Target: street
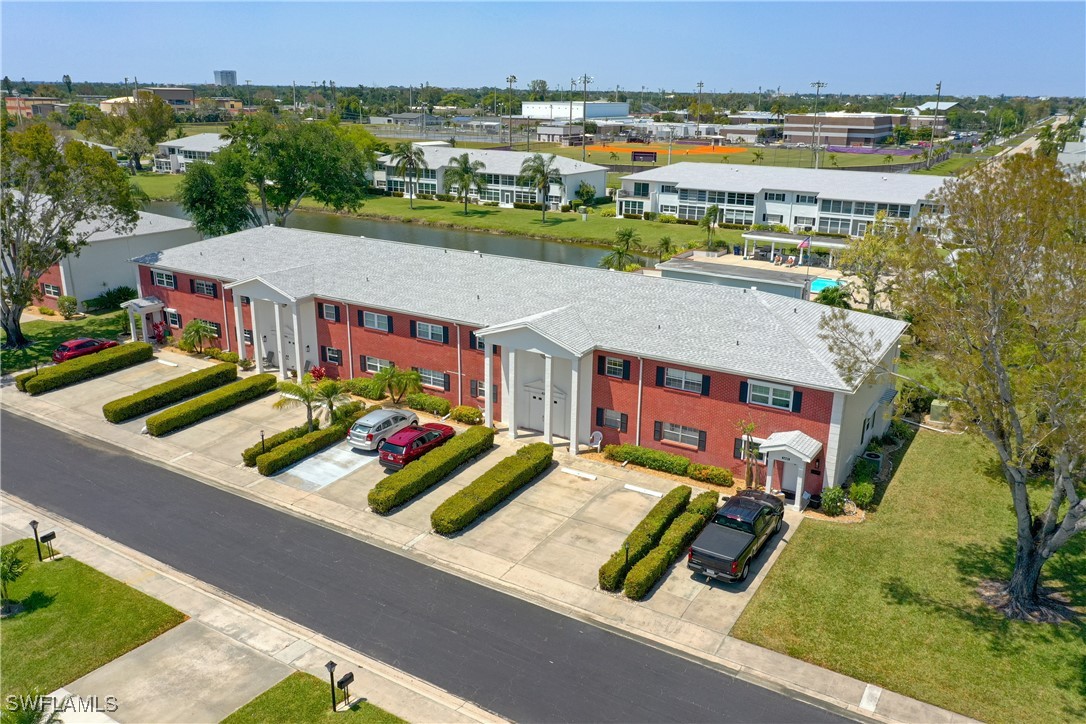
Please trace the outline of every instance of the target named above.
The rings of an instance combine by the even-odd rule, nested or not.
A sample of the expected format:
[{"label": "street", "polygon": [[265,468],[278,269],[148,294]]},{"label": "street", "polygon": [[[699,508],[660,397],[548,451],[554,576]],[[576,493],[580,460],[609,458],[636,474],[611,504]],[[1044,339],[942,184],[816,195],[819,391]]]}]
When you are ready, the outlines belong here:
[{"label": "street", "polygon": [[631,722],[654,721],[839,721],[836,715],[660,650],[548,610],[150,464],[110,446],[73,437],[4,411],[1,415],[0,468],[3,490],[65,517],[247,601],[321,633],[508,718],[520,721]]}]

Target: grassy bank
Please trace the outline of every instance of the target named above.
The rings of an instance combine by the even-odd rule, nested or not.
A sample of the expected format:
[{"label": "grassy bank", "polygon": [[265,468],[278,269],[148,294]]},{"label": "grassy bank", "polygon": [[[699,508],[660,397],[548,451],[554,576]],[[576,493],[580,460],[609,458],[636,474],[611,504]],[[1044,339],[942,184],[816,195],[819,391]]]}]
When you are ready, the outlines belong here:
[{"label": "grassy bank", "polygon": [[[857,526],[806,520],[736,625],[734,636],[984,721],[1001,722],[1082,720],[1086,715],[1086,681],[1082,676],[1086,659],[1086,623],[1043,625],[1009,621],[980,602],[976,589],[983,579],[1008,579],[1013,561],[1014,516],[1005,482],[989,473],[994,451],[980,438],[921,431],[911,444],[872,518]],[[1064,591],[1081,611],[1086,604],[1086,540],[1080,536],[1051,559],[1042,573],[1045,585]],[[1038,489],[1038,500],[1046,497],[1046,490]]]},{"label": "grassy bank", "polygon": [[164,200],[176,200],[178,196],[178,189],[184,175],[149,172],[143,172],[132,178],[133,183],[149,196],[151,200],[157,201]]},{"label": "grassy bank", "polygon": [[[335,722],[349,724],[406,724],[402,719],[365,701],[360,701],[345,711],[332,712],[330,705],[330,690],[329,683],[304,672],[295,672],[226,718],[222,724],[315,724]],[[342,692],[336,691],[342,699]]]},{"label": "grassy bank", "polygon": [[[25,322],[21,325],[24,335],[33,342],[31,346],[18,350],[0,350],[0,369],[5,374],[29,368],[37,364],[45,364],[51,362],[51,356],[56,347],[67,340],[80,337],[105,338],[113,339],[127,330],[127,314],[121,310],[104,314],[88,315],[81,320],[63,321],[35,321]],[[0,341],[6,341],[6,336],[0,330]]]}]

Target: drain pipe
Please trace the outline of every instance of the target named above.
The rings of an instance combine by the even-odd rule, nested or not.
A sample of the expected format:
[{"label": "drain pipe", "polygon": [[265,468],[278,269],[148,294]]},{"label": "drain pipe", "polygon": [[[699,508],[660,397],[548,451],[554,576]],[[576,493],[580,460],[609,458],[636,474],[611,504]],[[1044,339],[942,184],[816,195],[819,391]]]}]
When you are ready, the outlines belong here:
[{"label": "drain pipe", "polygon": [[639,367],[636,420],[635,441],[635,445],[640,446],[641,441],[642,394],[643,390],[643,375],[644,359],[638,356]]},{"label": "drain pipe", "polygon": [[352,341],[351,316],[350,303],[345,301],[346,317],[347,349],[348,357],[348,371],[349,379],[354,378]]},{"label": "drain pipe", "polygon": [[453,323],[456,329],[457,349],[457,383],[458,405],[463,405],[462,355],[461,342],[461,329],[459,323]]}]

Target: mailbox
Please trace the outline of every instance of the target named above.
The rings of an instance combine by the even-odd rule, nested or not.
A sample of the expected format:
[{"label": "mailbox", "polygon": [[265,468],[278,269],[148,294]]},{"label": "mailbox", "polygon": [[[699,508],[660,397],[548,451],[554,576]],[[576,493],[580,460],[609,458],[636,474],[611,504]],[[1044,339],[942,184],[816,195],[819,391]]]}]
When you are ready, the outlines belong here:
[{"label": "mailbox", "polygon": [[337,688],[342,690],[346,690],[349,685],[354,682],[354,676],[353,672],[349,672],[340,679],[337,683]]}]

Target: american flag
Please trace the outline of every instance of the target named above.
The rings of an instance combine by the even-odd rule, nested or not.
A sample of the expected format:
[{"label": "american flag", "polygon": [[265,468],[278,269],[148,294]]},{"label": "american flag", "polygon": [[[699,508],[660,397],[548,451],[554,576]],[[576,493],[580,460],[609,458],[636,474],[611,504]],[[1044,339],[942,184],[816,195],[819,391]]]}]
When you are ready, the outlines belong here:
[{"label": "american flag", "polygon": [[805,249],[810,247],[811,237],[809,236],[803,240],[799,243],[798,248]]}]

